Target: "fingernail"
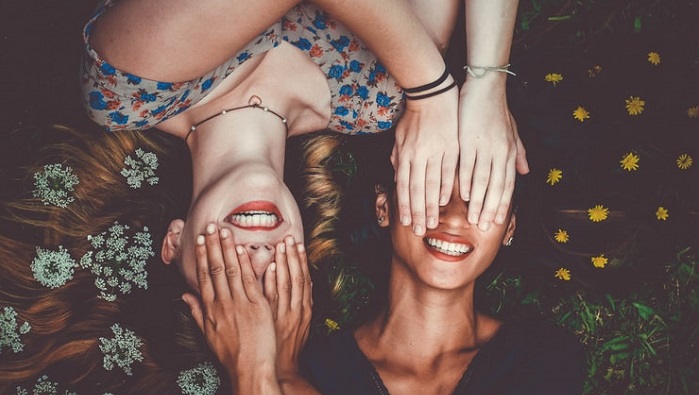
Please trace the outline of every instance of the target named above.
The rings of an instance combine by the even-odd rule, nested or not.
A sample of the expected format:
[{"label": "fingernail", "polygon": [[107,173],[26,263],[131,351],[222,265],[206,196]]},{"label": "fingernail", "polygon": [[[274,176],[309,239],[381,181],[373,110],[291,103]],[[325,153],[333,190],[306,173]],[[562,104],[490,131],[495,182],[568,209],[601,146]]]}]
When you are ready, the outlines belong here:
[{"label": "fingernail", "polygon": [[224,228],[225,229],[221,229],[220,234],[221,238],[224,239],[228,238],[230,235],[230,231],[228,229]]},{"label": "fingernail", "polygon": [[206,228],[206,232],[210,235],[214,234],[215,230],[216,230],[216,226],[213,224],[208,224]]},{"label": "fingernail", "polygon": [[424,232],[423,227],[419,225],[415,225],[413,229],[414,229],[414,233],[417,235],[422,235]]},{"label": "fingernail", "polygon": [[488,231],[490,228],[492,224],[489,222],[484,222],[480,224],[479,225],[479,229],[483,231]]},{"label": "fingernail", "polygon": [[298,243],[300,244],[297,244],[297,248],[298,252],[303,252],[305,251],[305,247],[302,243]]},{"label": "fingernail", "polygon": [[237,254],[242,255],[244,254],[245,250],[243,246],[238,245],[238,246],[235,247]]},{"label": "fingernail", "polygon": [[198,235],[196,240],[196,244],[199,245],[203,245],[205,242],[205,237],[202,235]]},{"label": "fingernail", "polygon": [[288,245],[293,245],[295,242],[293,237],[291,236],[290,236],[285,239],[285,240]]},{"label": "fingernail", "polygon": [[441,196],[439,200],[439,204],[440,206],[444,206],[444,205],[448,204],[449,198],[448,196]]},{"label": "fingernail", "polygon": [[436,227],[436,218],[432,217],[429,217],[427,221],[427,226],[428,228],[432,228]]},{"label": "fingernail", "polygon": [[275,262],[271,262],[269,266],[269,270],[273,272],[276,271],[276,264]]},{"label": "fingernail", "polygon": [[279,243],[277,247],[278,249],[281,253],[285,253],[286,251],[286,245],[282,242],[283,243]]},{"label": "fingernail", "polygon": [[410,224],[410,218],[407,216],[401,216],[400,221],[403,226],[411,225]]}]

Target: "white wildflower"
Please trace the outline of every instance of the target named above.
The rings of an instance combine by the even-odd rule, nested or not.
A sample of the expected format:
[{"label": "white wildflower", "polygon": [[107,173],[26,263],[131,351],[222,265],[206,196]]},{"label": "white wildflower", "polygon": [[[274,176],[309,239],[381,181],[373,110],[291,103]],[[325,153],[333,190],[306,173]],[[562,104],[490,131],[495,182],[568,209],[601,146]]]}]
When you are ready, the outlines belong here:
[{"label": "white wildflower", "polygon": [[181,371],[178,376],[177,383],[181,389],[182,393],[186,395],[211,395],[215,394],[221,382],[217,372],[212,363],[208,362],[204,362],[199,364],[193,368]]},{"label": "white wildflower", "polygon": [[70,255],[67,249],[60,246],[58,251],[46,250],[39,247],[36,248],[37,254],[30,266],[37,281],[44,286],[51,288],[56,288],[62,286],[69,280],[73,278],[74,270],[78,264]]},{"label": "white wildflower", "polygon": [[131,365],[137,361],[143,361],[143,355],[139,349],[143,344],[142,340],[131,331],[123,328],[118,324],[113,324],[111,329],[115,337],[109,339],[102,337],[99,338],[100,343],[99,348],[104,353],[103,366],[106,370],[113,370],[116,365],[128,375],[132,375]]},{"label": "white wildflower", "polygon": [[96,276],[95,285],[100,291],[100,296],[107,301],[115,301],[118,294],[129,294],[135,286],[147,290],[147,274],[145,267],[147,260],[155,255],[152,248],[152,239],[147,227],[144,227],[142,232],[135,232],[131,237],[125,232],[131,229],[126,225],[121,225],[115,222],[108,230],[96,236],[87,237],[95,251],[88,251],[80,260],[80,266],[89,269]]},{"label": "white wildflower", "polygon": [[12,307],[7,306],[0,313],[0,355],[4,346],[10,347],[15,354],[23,350],[24,345],[21,341],[20,336],[29,332],[31,328],[28,322],[24,322],[21,326],[17,321],[17,311]]},{"label": "white wildflower", "polygon": [[151,185],[156,185],[160,178],[154,175],[159,165],[157,157],[153,152],[146,152],[139,148],[135,150],[136,159],[132,158],[129,154],[124,161],[126,167],[121,170],[121,175],[126,177],[128,185],[134,188],[140,188],[143,182],[147,182]]},{"label": "white wildflower", "polygon": [[67,165],[64,169],[62,164],[50,164],[44,166],[44,170],[41,172],[34,173],[34,185],[33,196],[41,199],[45,206],[51,204],[63,208],[75,200],[71,194],[74,190],[75,185],[79,184],[79,179],[73,172],[72,168]]},{"label": "white wildflower", "polygon": [[35,395],[58,395],[58,383],[50,381],[46,375],[44,375],[38,379],[35,385],[33,393]]}]

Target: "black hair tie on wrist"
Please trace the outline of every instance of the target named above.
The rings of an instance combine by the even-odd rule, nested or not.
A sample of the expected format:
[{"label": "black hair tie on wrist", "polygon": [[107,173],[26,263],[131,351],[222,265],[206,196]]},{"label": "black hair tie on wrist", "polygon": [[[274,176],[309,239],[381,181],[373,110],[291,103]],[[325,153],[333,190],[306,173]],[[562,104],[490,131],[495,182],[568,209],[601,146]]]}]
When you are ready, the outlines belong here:
[{"label": "black hair tie on wrist", "polygon": [[427,93],[422,95],[412,96],[406,94],[406,99],[411,100],[419,100],[429,98],[440,94],[446,92],[451,89],[455,87],[457,85],[455,81],[454,80],[451,84],[446,87],[433,92]]},{"label": "black hair tie on wrist", "polygon": [[436,87],[443,83],[447,79],[449,75],[448,68],[445,67],[444,73],[436,80],[430,83],[420,86],[412,88],[403,88],[403,90],[406,94],[410,94],[423,92]]}]

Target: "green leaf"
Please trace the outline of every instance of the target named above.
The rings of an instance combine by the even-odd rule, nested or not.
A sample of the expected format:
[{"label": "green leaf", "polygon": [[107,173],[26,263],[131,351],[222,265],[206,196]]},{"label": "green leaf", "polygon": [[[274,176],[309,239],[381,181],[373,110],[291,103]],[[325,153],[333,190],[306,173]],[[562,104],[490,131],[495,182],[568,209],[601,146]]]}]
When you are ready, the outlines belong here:
[{"label": "green leaf", "polygon": [[655,312],[651,307],[635,302],[631,303],[637,310],[639,314],[644,320],[648,320],[649,319],[655,314]]},{"label": "green leaf", "polygon": [[642,18],[639,14],[634,20],[634,29],[635,33],[640,33],[642,29]]}]

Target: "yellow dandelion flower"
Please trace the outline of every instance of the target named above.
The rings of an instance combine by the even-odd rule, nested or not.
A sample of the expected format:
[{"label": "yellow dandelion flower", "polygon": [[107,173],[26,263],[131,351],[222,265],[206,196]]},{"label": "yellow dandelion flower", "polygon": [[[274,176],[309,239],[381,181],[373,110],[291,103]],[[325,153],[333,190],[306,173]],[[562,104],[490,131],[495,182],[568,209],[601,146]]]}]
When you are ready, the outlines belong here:
[{"label": "yellow dandelion flower", "polygon": [[596,65],[590,69],[588,69],[588,75],[590,78],[594,78],[601,73],[602,69],[603,68],[599,65]]},{"label": "yellow dandelion flower", "polygon": [[557,242],[562,243],[567,243],[569,239],[569,236],[566,230],[558,229],[559,230],[555,233],[554,238]]},{"label": "yellow dandelion flower", "polygon": [[655,66],[656,66],[661,63],[661,58],[658,52],[649,52],[648,55],[648,62],[649,62]]},{"label": "yellow dandelion flower", "polygon": [[627,110],[629,114],[633,116],[641,114],[644,111],[645,101],[638,97],[631,96],[625,100]]},{"label": "yellow dandelion flower", "polygon": [[693,158],[689,155],[685,153],[686,154],[682,154],[677,158],[676,163],[679,169],[685,170],[692,166],[693,162]]},{"label": "yellow dandelion flower", "polygon": [[329,318],[326,318],[325,320],[325,324],[331,332],[333,332],[339,330],[340,328],[339,324],[335,321]]},{"label": "yellow dandelion flower", "polygon": [[657,221],[658,220],[666,221],[669,217],[669,213],[667,209],[661,206],[659,206],[655,214],[656,214]]},{"label": "yellow dandelion flower", "polygon": [[549,170],[546,181],[548,184],[553,185],[557,183],[562,179],[563,175],[563,171],[555,168],[553,168]]},{"label": "yellow dandelion flower", "polygon": [[591,261],[594,267],[599,268],[603,268],[607,265],[608,261],[608,258],[603,255],[605,254],[602,254],[598,256],[591,257]]},{"label": "yellow dandelion flower", "polygon": [[595,222],[600,222],[606,220],[608,217],[609,209],[601,205],[595,205],[594,207],[587,210],[590,221]]},{"label": "yellow dandelion flower", "polygon": [[693,118],[699,118],[699,106],[696,106],[688,108],[687,113],[688,117]]},{"label": "yellow dandelion flower", "polygon": [[620,164],[623,169],[629,171],[634,171],[638,169],[639,168],[639,164],[640,158],[639,156],[635,154],[630,152],[631,153],[627,153],[620,161]]},{"label": "yellow dandelion flower", "polygon": [[559,279],[565,281],[570,281],[571,279],[571,275],[570,270],[564,268],[560,268],[555,272],[554,276]]},{"label": "yellow dandelion flower", "polygon": [[545,81],[548,82],[552,83],[554,87],[560,82],[564,79],[563,78],[562,74],[556,73],[550,73],[545,76]]},{"label": "yellow dandelion flower", "polygon": [[582,122],[586,119],[590,119],[590,114],[584,107],[580,106],[578,106],[573,112],[573,117],[581,122]]}]

